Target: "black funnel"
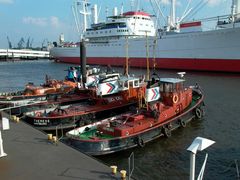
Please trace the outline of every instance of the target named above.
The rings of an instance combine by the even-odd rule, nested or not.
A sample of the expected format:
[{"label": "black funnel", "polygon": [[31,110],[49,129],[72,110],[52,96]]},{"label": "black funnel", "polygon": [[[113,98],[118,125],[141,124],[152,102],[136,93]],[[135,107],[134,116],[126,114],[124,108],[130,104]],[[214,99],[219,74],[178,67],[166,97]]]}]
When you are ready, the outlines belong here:
[{"label": "black funnel", "polygon": [[82,78],[83,86],[85,89],[86,77],[86,49],[85,42],[83,39],[80,43],[80,58],[81,68]]}]

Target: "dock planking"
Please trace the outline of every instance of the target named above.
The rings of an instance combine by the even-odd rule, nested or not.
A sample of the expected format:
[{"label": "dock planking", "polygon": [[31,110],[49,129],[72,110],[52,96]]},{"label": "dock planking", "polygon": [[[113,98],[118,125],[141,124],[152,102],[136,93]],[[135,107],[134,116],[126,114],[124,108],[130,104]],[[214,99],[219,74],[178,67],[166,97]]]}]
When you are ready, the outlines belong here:
[{"label": "dock planking", "polygon": [[42,132],[37,130],[23,122],[16,123],[11,121],[10,124],[10,130],[2,131],[3,141],[3,146],[4,150],[8,155],[5,157],[0,158],[0,175],[1,179],[8,180],[17,179],[34,179],[36,180],[49,179],[53,180],[82,179],[90,180],[95,179],[120,179],[120,175],[116,176],[112,176],[110,167],[100,162],[95,159],[80,152],[60,142],[57,145],[52,143],[47,140],[47,135]]}]

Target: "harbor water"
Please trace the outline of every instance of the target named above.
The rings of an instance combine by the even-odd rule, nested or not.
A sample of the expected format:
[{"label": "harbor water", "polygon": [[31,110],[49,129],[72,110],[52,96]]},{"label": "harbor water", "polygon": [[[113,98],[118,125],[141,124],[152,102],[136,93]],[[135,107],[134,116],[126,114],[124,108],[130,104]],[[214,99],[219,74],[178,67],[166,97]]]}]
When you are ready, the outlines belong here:
[{"label": "harbor water", "polygon": [[[240,87],[240,74],[209,73],[205,72],[187,72],[186,77],[186,85],[194,85],[197,83],[203,89],[205,96],[205,109],[206,115],[203,120],[197,120],[193,121],[184,128],[180,128],[172,133],[171,138],[160,138],[150,143],[146,144],[144,148],[137,148],[97,158],[105,163],[109,165],[117,165],[119,170],[124,169],[128,169],[128,158],[133,151],[135,157],[134,162],[135,166],[133,176],[136,179],[147,179],[151,180],[162,179],[176,180],[183,179],[189,179],[190,153],[186,150],[192,142],[194,138],[198,136],[210,139],[216,141],[216,143],[202,152],[198,152],[196,156],[196,174],[198,174],[205,157],[205,154],[208,153],[208,159],[205,170],[204,179],[215,179],[219,180],[232,179],[237,179],[237,166],[240,165],[240,104],[240,97],[239,93]],[[14,91],[23,89],[25,84],[29,82],[34,82],[34,84],[42,84],[45,80],[45,75],[49,75],[52,78],[59,79],[64,79],[68,67],[73,65],[56,63],[46,60],[40,60],[38,61],[4,62],[0,62],[0,92]],[[156,70],[160,77],[176,77],[177,71]],[[137,69],[131,68],[130,72],[136,75],[146,73],[146,69]],[[112,68],[117,71],[123,72],[122,68]]]}]

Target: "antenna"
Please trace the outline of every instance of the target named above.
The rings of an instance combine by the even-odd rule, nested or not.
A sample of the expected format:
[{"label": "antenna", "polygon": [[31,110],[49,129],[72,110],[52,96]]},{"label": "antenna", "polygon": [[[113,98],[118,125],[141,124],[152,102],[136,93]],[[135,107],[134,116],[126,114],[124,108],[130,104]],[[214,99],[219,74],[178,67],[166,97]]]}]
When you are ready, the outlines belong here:
[{"label": "antenna", "polygon": [[109,10],[107,6],[105,10],[106,16],[107,19],[108,15]]},{"label": "antenna", "polygon": [[121,11],[120,13],[122,16],[123,12],[123,2],[121,5]]}]

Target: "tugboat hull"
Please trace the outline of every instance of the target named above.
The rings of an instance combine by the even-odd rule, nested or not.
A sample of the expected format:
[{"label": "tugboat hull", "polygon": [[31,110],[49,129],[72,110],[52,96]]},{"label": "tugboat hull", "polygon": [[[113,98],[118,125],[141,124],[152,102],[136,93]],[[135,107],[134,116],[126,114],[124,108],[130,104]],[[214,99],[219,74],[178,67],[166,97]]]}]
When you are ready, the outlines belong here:
[{"label": "tugboat hull", "polygon": [[118,114],[127,111],[130,107],[135,105],[135,102],[131,102],[127,103],[120,103],[116,106],[112,105],[104,105],[109,107],[104,107],[100,109],[97,111],[88,111],[73,115],[66,115],[54,117],[49,117],[39,116],[41,117],[33,116],[26,116],[25,121],[30,124],[32,125],[39,130],[48,131],[56,130],[57,127],[60,127],[62,129],[68,129],[85,125],[92,123],[94,122],[92,121],[98,121],[101,119],[106,118],[114,114]]},{"label": "tugboat hull", "polygon": [[144,147],[146,143],[156,139],[162,136],[170,137],[172,131],[178,128],[184,128],[191,120],[196,119],[200,119],[204,116],[203,105],[204,105],[203,100],[203,96],[198,100],[196,104],[192,105],[179,115],[171,118],[164,122],[137,133],[114,138],[98,139],[85,139],[87,140],[81,139],[81,140],[75,136],[71,136],[71,134],[67,132],[68,143],[75,148],[87,154],[96,156],[101,155],[108,154],[128,149],[136,147]]}]

